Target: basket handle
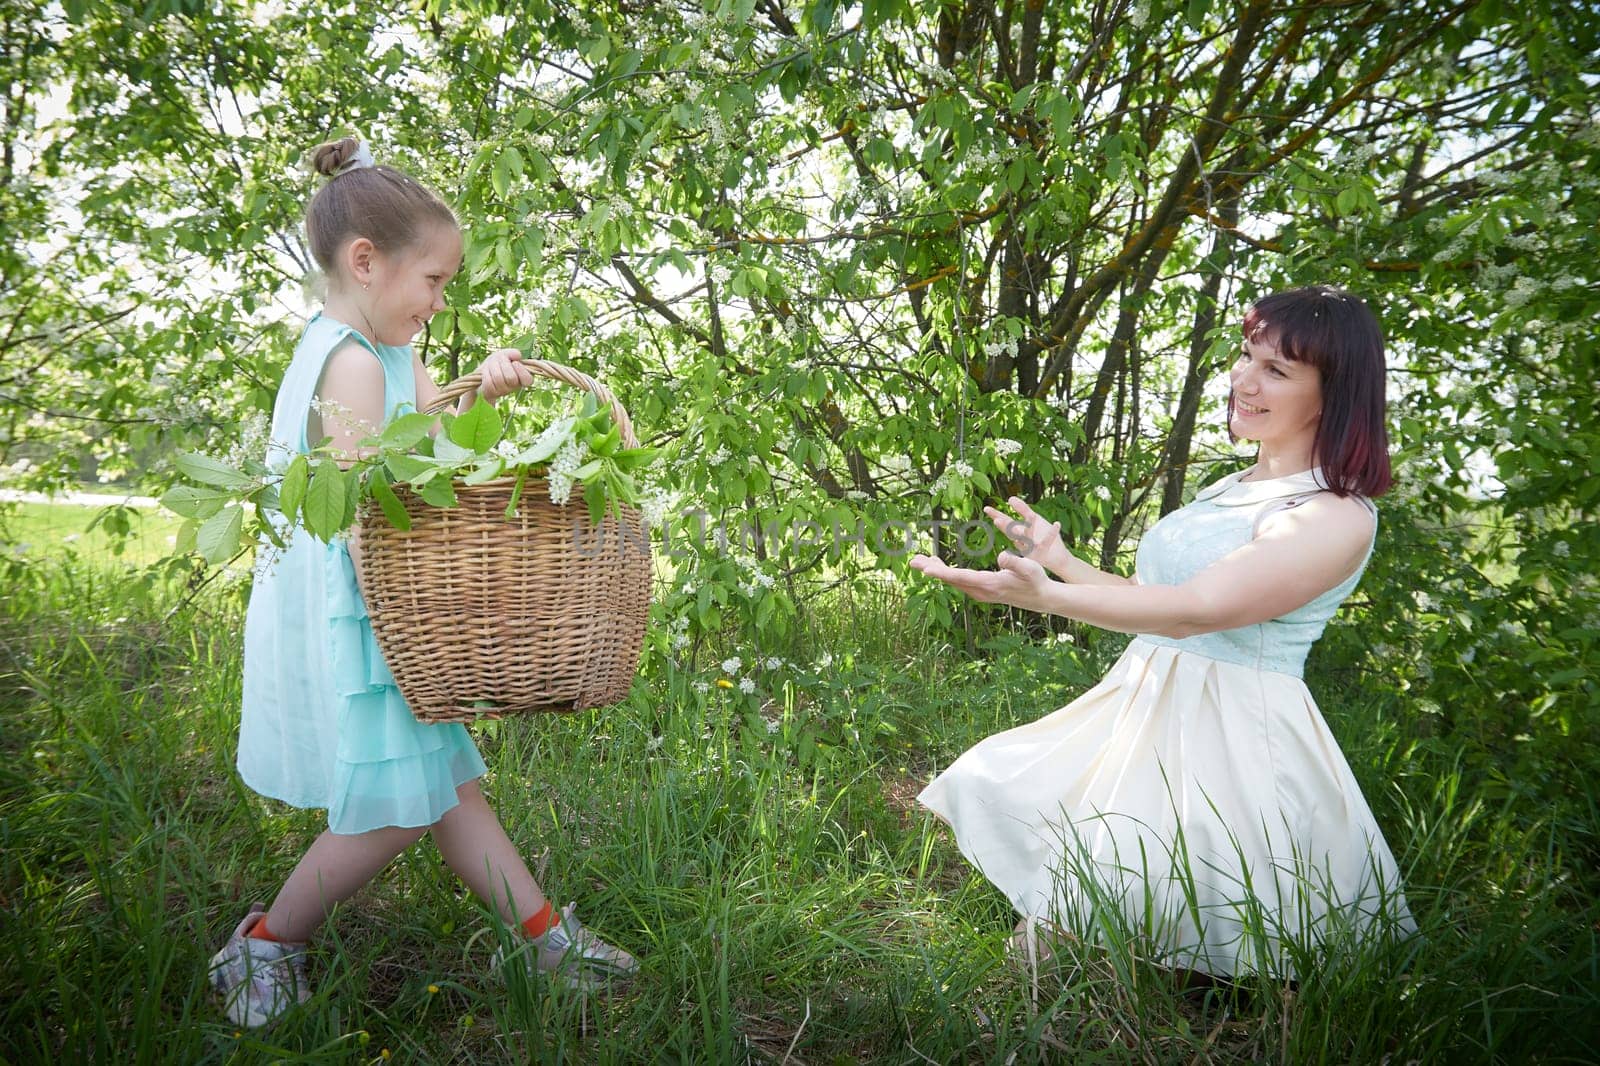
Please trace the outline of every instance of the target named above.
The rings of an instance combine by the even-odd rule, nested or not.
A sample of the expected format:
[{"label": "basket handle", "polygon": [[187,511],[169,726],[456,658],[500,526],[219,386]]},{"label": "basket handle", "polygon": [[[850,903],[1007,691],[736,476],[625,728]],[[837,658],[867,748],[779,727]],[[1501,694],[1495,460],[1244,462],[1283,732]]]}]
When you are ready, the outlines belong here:
[{"label": "basket handle", "polygon": [[[621,431],[622,443],[628,448],[637,448],[639,444],[629,416],[612,392],[604,385],[586,374],[565,365],[544,360],[524,359],[521,364],[537,375],[572,385],[595,396],[598,401],[609,406],[612,418]],[[481,384],[481,374],[468,373],[441,387],[438,397],[424,409],[424,413],[431,414],[439,413],[462,396],[475,392]]]}]

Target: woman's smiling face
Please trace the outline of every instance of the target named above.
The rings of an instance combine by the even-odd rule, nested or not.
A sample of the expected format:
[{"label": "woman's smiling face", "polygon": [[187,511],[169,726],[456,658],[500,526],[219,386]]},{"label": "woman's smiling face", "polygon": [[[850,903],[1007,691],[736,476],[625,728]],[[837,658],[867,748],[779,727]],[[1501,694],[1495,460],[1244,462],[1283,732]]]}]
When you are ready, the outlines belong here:
[{"label": "woman's smiling face", "polygon": [[1320,371],[1308,363],[1290,361],[1281,355],[1261,331],[1253,338],[1246,338],[1230,374],[1231,393],[1230,428],[1236,438],[1272,443],[1277,447],[1290,446],[1303,440],[1308,447],[1314,438],[1323,403]]}]

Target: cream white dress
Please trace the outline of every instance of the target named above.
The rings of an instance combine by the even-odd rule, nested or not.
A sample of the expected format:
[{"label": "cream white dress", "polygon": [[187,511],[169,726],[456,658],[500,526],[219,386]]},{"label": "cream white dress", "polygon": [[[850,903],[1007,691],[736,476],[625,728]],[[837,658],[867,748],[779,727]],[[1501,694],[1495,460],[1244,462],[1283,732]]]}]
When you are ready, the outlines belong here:
[{"label": "cream white dress", "polygon": [[[1182,639],[1138,635],[1102,682],[1071,703],[1035,722],[983,739],[926,787],[919,800],[951,825],[960,849],[1026,918],[1052,922],[1087,938],[1098,937],[1109,917],[1137,937],[1160,962],[1224,976],[1257,970],[1293,977],[1302,951],[1356,943],[1384,923],[1403,933],[1413,928],[1391,851],[1301,676],[1307,651],[1359,579],[1366,562],[1345,580],[1295,611],[1261,624]],[[1249,541],[1267,514],[1302,503],[1320,490],[1318,470],[1247,483],[1234,474],[1202,490],[1192,504],[1163,518],[1141,540],[1135,569],[1141,584],[1179,584]]]}]

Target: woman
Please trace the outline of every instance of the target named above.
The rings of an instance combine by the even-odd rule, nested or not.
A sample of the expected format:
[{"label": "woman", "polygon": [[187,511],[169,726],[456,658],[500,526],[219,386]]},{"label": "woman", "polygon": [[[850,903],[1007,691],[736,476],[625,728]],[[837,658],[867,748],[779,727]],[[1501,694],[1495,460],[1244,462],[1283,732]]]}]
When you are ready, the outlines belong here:
[{"label": "woman", "polygon": [[1301,677],[1306,652],[1361,577],[1376,534],[1376,512],[1370,500],[1386,491],[1391,479],[1384,422],[1384,356],[1379,323],[1361,300],[1331,287],[1317,286],[1267,296],[1248,310],[1228,402],[1229,433],[1258,444],[1255,465],[1203,489],[1192,504],[1163,518],[1142,538],[1132,579],[1095,569],[1067,553],[1058,530],[1014,497],[1015,517],[988,507],[989,517],[1018,550],[1001,554],[995,571],[965,570],[919,554],[911,566],[980,600],[1060,615],[1137,636],[1104,680],[1066,708],[978,743],[925,789],[919,800],[951,825],[963,853],[1007,896],[1023,918],[1018,930],[1031,953],[1037,923],[1080,929],[1094,907],[1118,907],[1133,930],[1149,936],[1162,963],[1221,977],[1262,969],[1293,977],[1293,950],[1366,933],[1383,915],[1409,926],[1394,859]]}]

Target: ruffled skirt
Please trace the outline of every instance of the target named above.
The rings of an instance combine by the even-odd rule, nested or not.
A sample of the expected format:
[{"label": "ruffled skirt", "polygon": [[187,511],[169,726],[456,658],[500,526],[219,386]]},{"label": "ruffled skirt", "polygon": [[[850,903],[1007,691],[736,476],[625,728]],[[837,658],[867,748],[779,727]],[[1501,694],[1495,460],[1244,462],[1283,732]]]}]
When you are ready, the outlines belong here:
[{"label": "ruffled skirt", "polygon": [[259,568],[246,617],[244,687],[237,769],[247,785],[257,792],[303,808],[326,808],[330,830],[349,835],[387,826],[419,827],[433,824],[457,803],[456,788],[486,773],[485,765],[463,724],[421,724],[412,715],[384,661],[371,627],[345,544],[323,544],[301,530],[282,553]]},{"label": "ruffled skirt", "polygon": [[1352,774],[1301,679],[1242,666],[1135,639],[1103,681],[1072,703],[1030,724],[989,737],[968,751],[923,790],[919,800],[951,825],[960,849],[1025,918],[1045,920],[1091,938],[1107,907],[1121,912],[1124,931],[1146,939],[1161,962],[1223,976],[1261,969],[1294,977],[1290,948],[1358,942],[1386,923],[1403,932],[1413,928],[1392,855]]}]

